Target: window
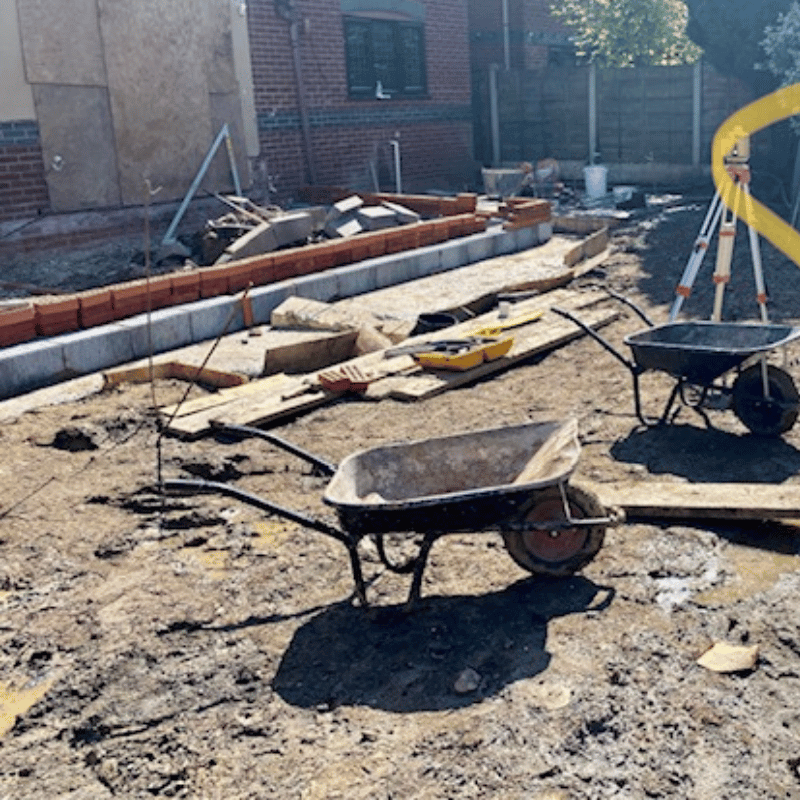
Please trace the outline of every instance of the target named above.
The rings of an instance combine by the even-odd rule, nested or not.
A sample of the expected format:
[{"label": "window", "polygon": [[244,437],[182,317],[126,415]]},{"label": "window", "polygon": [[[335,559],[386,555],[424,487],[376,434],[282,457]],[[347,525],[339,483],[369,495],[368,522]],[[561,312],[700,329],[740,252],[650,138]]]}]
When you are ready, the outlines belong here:
[{"label": "window", "polygon": [[424,25],[418,23],[383,19],[369,19],[361,17],[344,17],[348,88],[350,95],[356,97],[403,97],[424,95],[427,90],[425,63]]}]

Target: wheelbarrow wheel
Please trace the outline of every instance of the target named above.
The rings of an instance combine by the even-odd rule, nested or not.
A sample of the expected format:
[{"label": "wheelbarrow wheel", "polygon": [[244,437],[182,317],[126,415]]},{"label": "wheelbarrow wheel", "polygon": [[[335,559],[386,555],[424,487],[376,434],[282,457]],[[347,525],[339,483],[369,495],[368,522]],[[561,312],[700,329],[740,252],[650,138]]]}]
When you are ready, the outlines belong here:
[{"label": "wheelbarrow wheel", "polygon": [[[513,529],[503,531],[504,544],[511,558],[521,567],[532,573],[559,577],[573,574],[591,561],[602,547],[605,534],[605,524],[558,527],[550,530],[525,526],[564,521],[564,505],[560,490],[556,487],[537,499],[535,503],[522,517],[519,525]],[[605,509],[594,494],[578,486],[568,484],[565,488],[571,519],[598,519],[606,516]]]},{"label": "wheelbarrow wheel", "polygon": [[769,390],[769,397],[765,399],[761,363],[750,366],[741,372],[734,382],[732,390],[734,413],[747,428],[756,435],[773,437],[781,435],[791,429],[797,419],[800,396],[792,378],[786,371],[772,365],[767,365],[767,378]]}]

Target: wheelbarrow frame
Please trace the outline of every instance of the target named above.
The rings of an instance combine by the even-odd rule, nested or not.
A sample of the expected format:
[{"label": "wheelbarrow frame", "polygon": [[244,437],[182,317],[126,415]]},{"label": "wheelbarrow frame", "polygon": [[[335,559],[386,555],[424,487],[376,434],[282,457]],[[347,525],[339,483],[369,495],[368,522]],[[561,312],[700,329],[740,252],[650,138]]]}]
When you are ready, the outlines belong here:
[{"label": "wheelbarrow frame", "polygon": [[[703,407],[712,392],[733,398],[733,410],[743,423],[752,430],[759,425],[750,412],[745,413],[745,404],[751,405],[773,417],[779,415],[774,424],[753,432],[768,435],[779,435],[789,429],[796,419],[800,402],[791,377],[785,371],[762,362],[767,353],[800,338],[800,328],[784,325],[704,321],[674,322],[658,326],[631,300],[608,289],[609,295],[630,307],[649,327],[644,330],[625,337],[624,342],[630,348],[633,360],[628,359],[596,331],[575,315],[563,309],[553,308],[556,313],[574,322],[628,369],[632,377],[635,415],[646,427],[654,427],[669,422],[676,399],[699,414],[709,428],[711,423]],[[651,418],[643,412],[639,376],[648,371],[664,372],[674,378],[675,383],[659,418]],[[731,371],[737,376],[732,387],[717,380]],[[751,392],[760,377],[764,395],[761,400]],[[783,398],[771,399],[767,391],[777,391]],[[689,398],[689,388],[699,389],[699,395]],[[754,382],[755,370],[760,373]]]},{"label": "wheelbarrow frame", "polygon": [[[347,548],[357,598],[364,607],[368,604],[358,543],[366,536],[374,537],[380,560],[390,571],[400,574],[413,573],[407,604],[410,608],[419,600],[423,574],[431,547],[443,535],[458,533],[501,533],[511,556],[520,566],[534,572],[524,553],[520,554],[521,538],[533,531],[544,531],[555,537],[561,530],[589,529],[585,538],[585,552],[579,551],[561,573],[556,563],[549,574],[571,574],[593,558],[601,547],[605,526],[621,522],[621,512],[606,513],[602,506],[579,501],[576,488],[567,485],[576,465],[580,449],[575,421],[570,421],[574,448],[567,455],[555,476],[517,486],[491,486],[436,495],[359,503],[337,491],[347,473],[359,459],[382,450],[439,441],[428,440],[361,451],[348,456],[338,467],[269,432],[248,426],[215,425],[217,432],[229,437],[258,437],[309,462],[320,474],[333,477],[323,497],[324,502],[336,508],[341,527],[288,508],[226,483],[189,479],[164,480],[164,490],[185,493],[215,493],[230,497],[333,538]],[[384,538],[393,533],[422,535],[416,555],[402,563],[396,563],[388,557]],[[562,507],[559,518],[537,519],[536,510],[540,502]],[[584,516],[574,517],[571,509],[577,509]],[[488,429],[477,433],[490,433],[505,429]]]}]

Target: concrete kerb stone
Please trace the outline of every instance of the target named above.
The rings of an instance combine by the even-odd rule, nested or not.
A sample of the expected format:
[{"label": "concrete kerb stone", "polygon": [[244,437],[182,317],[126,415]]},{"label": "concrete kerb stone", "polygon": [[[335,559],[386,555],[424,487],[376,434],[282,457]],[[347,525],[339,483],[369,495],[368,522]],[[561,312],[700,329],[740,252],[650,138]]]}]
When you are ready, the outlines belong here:
[{"label": "concrete kerb stone", "polygon": [[152,311],[149,322],[146,313],[120,321],[116,324],[131,331],[131,340],[135,358],[142,358],[150,355],[151,341],[153,353],[159,353],[185,346],[193,343],[193,334],[188,307],[182,306]]},{"label": "concrete kerb stone", "polygon": [[435,245],[420,248],[413,251],[417,264],[418,277],[423,277],[435,274],[441,270],[441,262],[440,247]]},{"label": "concrete kerb stone", "polygon": [[339,297],[350,297],[373,291],[378,288],[377,275],[377,259],[368,259],[356,264],[340,267],[336,269]]},{"label": "concrete kerb stone", "polygon": [[297,296],[324,302],[328,302],[340,296],[339,291],[339,281],[335,270],[330,270],[322,273],[312,274],[294,279],[295,292]]},{"label": "concrete kerb stone", "polygon": [[496,255],[495,248],[495,237],[484,233],[478,233],[463,238],[466,245],[467,253],[468,263],[472,263],[490,258]]},{"label": "concrete kerb stone", "polygon": [[419,277],[418,263],[414,255],[414,251],[409,251],[398,254],[380,257],[375,260],[377,288],[384,288]]},{"label": "concrete kerb stone", "polygon": [[243,312],[240,296],[227,295],[208,299],[194,303],[187,307],[192,341],[197,342],[216,338],[225,332],[230,334],[244,328]]},{"label": "concrete kerb stone", "polygon": [[133,346],[133,333],[131,329],[115,323],[108,325],[89,329],[60,337],[59,343],[63,351],[65,370],[72,375],[82,375],[102,370],[123,363],[131,361],[136,357]]},{"label": "concrete kerb stone", "polygon": [[269,325],[272,311],[289,297],[297,294],[294,280],[288,280],[277,283],[251,289],[249,296],[253,313],[254,323],[260,325]]},{"label": "concrete kerb stone", "polygon": [[468,263],[468,256],[467,245],[464,239],[459,238],[447,242],[439,246],[441,263],[439,271],[445,271],[463,266]]},{"label": "concrete kerb stone", "polygon": [[5,399],[46,385],[62,377],[67,377],[63,347],[53,343],[60,340],[60,336],[58,340],[36,340],[16,345],[0,350],[0,399]]}]

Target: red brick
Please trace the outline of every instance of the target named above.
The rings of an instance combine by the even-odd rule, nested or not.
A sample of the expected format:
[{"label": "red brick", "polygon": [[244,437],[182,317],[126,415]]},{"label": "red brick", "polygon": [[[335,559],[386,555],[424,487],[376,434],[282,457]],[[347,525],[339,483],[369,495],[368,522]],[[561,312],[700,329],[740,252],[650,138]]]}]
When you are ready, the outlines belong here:
[{"label": "red brick", "polygon": [[137,280],[111,286],[111,293],[115,319],[121,319],[143,313],[148,309],[148,294],[145,280]]},{"label": "red brick", "polygon": [[73,331],[79,329],[79,303],[77,297],[71,297],[52,301],[38,302],[34,304],[36,333],[41,336],[51,336]]},{"label": "red brick", "polygon": [[177,305],[198,300],[200,296],[200,276],[198,271],[189,271],[171,275],[170,280],[172,291],[171,297],[173,305]]},{"label": "red brick", "polygon": [[36,337],[36,319],[35,308],[27,307],[0,312],[0,348],[28,341]]},{"label": "red brick", "polygon": [[229,293],[228,269],[226,265],[215,267],[208,267],[200,270],[200,297],[207,298],[217,296]]},{"label": "red brick", "polygon": [[100,289],[78,293],[79,309],[79,322],[82,328],[88,328],[107,323],[115,319],[111,293],[110,289]]}]

